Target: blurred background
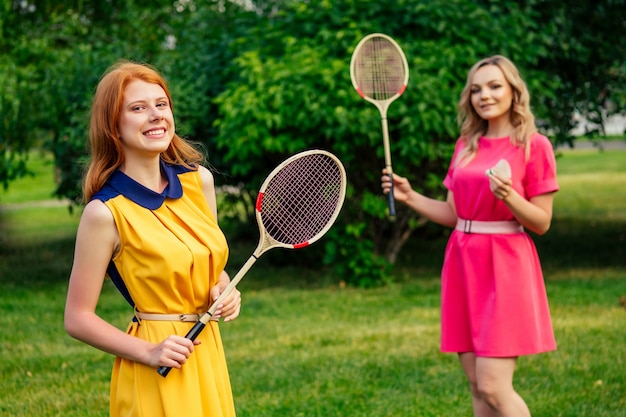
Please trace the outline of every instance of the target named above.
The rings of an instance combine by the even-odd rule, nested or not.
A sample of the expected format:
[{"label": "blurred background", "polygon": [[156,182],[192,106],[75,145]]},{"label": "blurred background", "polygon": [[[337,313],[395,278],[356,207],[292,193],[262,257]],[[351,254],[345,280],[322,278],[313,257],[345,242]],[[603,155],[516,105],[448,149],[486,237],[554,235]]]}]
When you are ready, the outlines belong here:
[{"label": "blurred background", "polygon": [[274,261],[329,264],[350,283],[365,286],[383,282],[411,236],[432,234],[423,220],[401,206],[395,222],[388,222],[378,180],[384,160],[379,116],[374,106],[362,100],[352,88],[349,73],[350,56],[360,38],[372,32],[383,32],[395,38],[407,55],[410,71],[408,90],[388,111],[394,170],[410,178],[413,186],[435,197],[445,195],[441,182],[457,137],[456,106],[470,66],[483,57],[501,53],[516,62],[531,90],[531,103],[541,129],[560,148],[593,143],[623,137],[626,94],[625,2],[621,0],[374,0],[266,0],[100,0],[1,0],[0,7],[0,182],[5,188],[30,172],[26,165],[34,150],[49,153],[55,171],[54,197],[80,208],[80,183],[87,153],[87,124],[92,93],[103,72],[119,58],[152,64],[167,77],[172,91],[178,134],[203,145],[221,191],[220,210],[223,225],[230,227],[231,238],[256,238],[252,202],[261,181],[274,166],[291,154],[310,148],[323,148],[336,154],[346,166],[350,183],[348,197],[341,219],[319,247],[296,259],[284,255]]}]

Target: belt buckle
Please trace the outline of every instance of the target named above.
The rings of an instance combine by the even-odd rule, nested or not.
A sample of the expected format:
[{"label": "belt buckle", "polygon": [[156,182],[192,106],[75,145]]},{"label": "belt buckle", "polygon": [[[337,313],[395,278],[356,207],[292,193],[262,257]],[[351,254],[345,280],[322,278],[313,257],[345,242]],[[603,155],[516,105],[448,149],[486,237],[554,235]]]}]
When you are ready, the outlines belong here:
[{"label": "belt buckle", "polygon": [[201,315],[197,313],[193,314],[179,314],[179,317],[180,321],[185,322],[198,322],[200,319]]},{"label": "belt buckle", "polygon": [[464,227],[464,233],[471,234],[471,227],[472,221],[470,220],[465,220]]}]

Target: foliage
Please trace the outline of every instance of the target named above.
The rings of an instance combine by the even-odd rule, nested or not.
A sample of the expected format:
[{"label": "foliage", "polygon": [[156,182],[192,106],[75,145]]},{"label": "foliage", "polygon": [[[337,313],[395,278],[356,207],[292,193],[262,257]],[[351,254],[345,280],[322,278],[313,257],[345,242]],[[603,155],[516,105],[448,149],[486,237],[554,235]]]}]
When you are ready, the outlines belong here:
[{"label": "foliage", "polygon": [[[351,270],[351,282],[365,285],[385,279],[384,259],[393,264],[402,246],[413,230],[424,224],[411,211],[401,207],[395,222],[387,221],[379,184],[382,153],[378,110],[362,101],[353,90],[349,77],[349,56],[359,39],[369,32],[383,31],[395,37],[405,50],[411,72],[408,91],[390,108],[389,117],[395,171],[409,175],[414,187],[436,197],[443,197],[441,182],[456,138],[455,106],[468,68],[479,58],[496,52],[508,55],[526,65],[549,53],[547,48],[529,48],[536,41],[534,20],[526,18],[534,12],[515,5],[510,13],[464,1],[395,2],[391,4],[358,1],[332,2],[321,1],[308,4],[286,1],[277,13],[262,18],[253,31],[263,35],[263,44],[244,53],[234,62],[238,75],[217,99],[219,110],[217,142],[235,177],[251,187],[260,182],[263,172],[288,154],[304,148],[321,147],[335,152],[348,167],[351,189],[334,247],[343,247],[344,261],[334,263],[338,268]],[[489,32],[480,29],[487,25],[492,28]]]},{"label": "foliage", "polygon": [[[553,133],[557,143],[568,143],[572,145],[574,139],[569,132],[577,125],[579,118],[585,118],[598,127],[587,130],[586,136],[593,139],[604,135],[604,119],[612,114],[624,113],[626,108],[626,47],[623,41],[623,34],[626,27],[626,0],[610,0],[595,2],[584,2],[573,0],[533,0],[528,2],[537,12],[539,37],[544,46],[550,53],[541,55],[534,63],[535,70],[551,74],[550,83],[542,86],[531,84],[531,89],[542,96],[541,103],[544,108],[545,123]],[[549,90],[549,94],[544,94],[545,89]]]},{"label": "foliage", "polygon": [[11,1],[3,0],[0,4],[0,71],[0,183],[5,189],[11,181],[26,174],[25,163],[29,149],[33,146],[38,134],[41,134],[41,124],[45,119],[45,109],[41,106],[40,97],[41,79],[39,65],[46,62],[43,51],[46,43],[37,37],[31,38],[25,33],[15,33],[20,21],[11,12]]},{"label": "foliage", "polygon": [[[501,53],[513,59],[525,75],[533,96],[533,106],[543,128],[560,142],[572,140],[568,136],[576,113],[597,121],[599,116],[624,109],[624,43],[620,41],[624,23],[624,0],[579,1],[529,0],[517,3],[503,0],[342,1],[318,0],[307,2],[292,0],[241,1],[205,0],[99,2],[38,0],[19,2],[2,0],[0,19],[0,112],[0,183],[6,184],[26,172],[24,163],[28,150],[41,144],[54,152],[59,181],[56,195],[80,202],[80,177],[85,163],[88,110],[94,88],[103,71],[119,58],[150,62],[170,79],[179,133],[203,145],[216,172],[218,183],[237,187],[239,195],[252,196],[265,175],[289,154],[308,148],[324,148],[340,156],[349,173],[350,190],[343,214],[327,241],[322,259],[342,271],[351,271],[349,282],[366,285],[383,281],[405,243],[415,231],[421,234],[424,221],[401,206],[395,223],[388,221],[378,183],[383,159],[378,111],[352,91],[348,68],[350,56],[359,39],[370,32],[383,32],[395,37],[407,55],[411,72],[408,90],[388,111],[394,170],[408,177],[415,188],[437,198],[445,195],[441,183],[457,133],[455,107],[469,66],[483,56]],[[221,212],[241,213],[240,209],[221,208]]]}]

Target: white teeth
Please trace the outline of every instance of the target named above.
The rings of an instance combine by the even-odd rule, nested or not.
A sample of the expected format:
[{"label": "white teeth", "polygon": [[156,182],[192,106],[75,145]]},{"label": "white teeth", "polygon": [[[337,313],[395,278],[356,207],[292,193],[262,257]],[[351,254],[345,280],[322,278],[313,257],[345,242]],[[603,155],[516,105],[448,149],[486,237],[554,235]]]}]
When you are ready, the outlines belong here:
[{"label": "white teeth", "polygon": [[166,133],[164,129],[158,129],[156,130],[152,130],[145,133],[145,135],[158,135]]}]

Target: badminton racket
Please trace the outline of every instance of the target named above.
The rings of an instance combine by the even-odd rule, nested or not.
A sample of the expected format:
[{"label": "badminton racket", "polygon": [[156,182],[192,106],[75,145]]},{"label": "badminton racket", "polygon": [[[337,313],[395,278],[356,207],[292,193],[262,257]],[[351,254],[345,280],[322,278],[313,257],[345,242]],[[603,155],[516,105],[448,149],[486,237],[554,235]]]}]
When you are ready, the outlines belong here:
[{"label": "badminton racket", "polygon": [[[358,43],[352,55],[350,66],[350,73],[353,86],[361,97],[375,105],[378,109],[381,116],[385,163],[387,175],[392,178],[392,168],[387,116],[387,111],[391,103],[403,94],[408,83],[409,74],[407,60],[400,46],[390,36],[380,33],[374,33],[366,36]],[[389,216],[393,217],[396,213],[392,181],[388,196]]]},{"label": "badminton racket", "polygon": [[[214,314],[217,307],[232,291],[260,256],[269,250],[275,248],[299,249],[308,246],[322,237],[330,228],[340,212],[345,196],[347,181],[345,170],[339,159],[329,152],[318,150],[310,150],[293,155],[274,169],[265,180],[260,189],[255,206],[255,213],[260,235],[258,246],[250,257],[233,278],[222,294],[184,337],[194,341]],[[163,366],[158,369],[158,373],[165,378],[172,368]]]}]

